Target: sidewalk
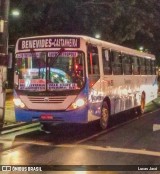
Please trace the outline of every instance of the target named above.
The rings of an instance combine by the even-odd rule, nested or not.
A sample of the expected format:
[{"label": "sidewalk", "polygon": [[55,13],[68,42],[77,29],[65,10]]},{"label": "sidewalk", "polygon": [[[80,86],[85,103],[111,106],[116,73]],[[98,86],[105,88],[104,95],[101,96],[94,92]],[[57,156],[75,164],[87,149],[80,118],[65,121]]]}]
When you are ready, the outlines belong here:
[{"label": "sidewalk", "polygon": [[33,127],[38,125],[39,123],[37,121],[29,122],[16,122],[15,115],[13,100],[13,90],[11,89],[7,89],[6,92],[6,102],[5,111],[4,124],[2,130],[0,131],[1,133],[4,132],[8,132],[18,130],[21,126],[25,127],[25,126],[29,127]]},{"label": "sidewalk", "polygon": [[6,101],[5,105],[6,103],[5,110],[4,124],[2,130],[2,131],[11,129],[16,128],[20,126],[26,125],[31,123],[18,122],[20,123],[16,122],[14,109],[13,98],[13,90],[11,89],[7,89],[6,92]]},{"label": "sidewalk", "polygon": [[5,110],[5,120],[4,118],[5,122],[5,125],[11,124],[15,124],[16,123],[15,116],[14,108],[13,99],[13,90],[9,89],[7,89],[6,91],[6,95]]}]

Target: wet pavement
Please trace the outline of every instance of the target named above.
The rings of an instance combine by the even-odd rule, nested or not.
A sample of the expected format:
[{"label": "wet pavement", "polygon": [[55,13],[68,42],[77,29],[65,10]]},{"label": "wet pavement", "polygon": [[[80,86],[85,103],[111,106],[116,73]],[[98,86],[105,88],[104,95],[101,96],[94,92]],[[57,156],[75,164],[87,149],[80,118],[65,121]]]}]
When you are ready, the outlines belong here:
[{"label": "wet pavement", "polygon": [[[142,115],[142,117],[138,117],[130,122],[112,129],[105,133],[101,133],[97,123],[82,127],[73,127],[67,128],[59,127],[53,128],[55,133],[46,134],[45,132],[41,131],[39,126],[28,128],[22,128],[21,130],[7,134],[1,134],[1,147],[2,151],[0,160],[2,165],[41,165],[65,167],[72,166],[67,170],[72,170],[72,173],[78,174],[81,173],[90,174],[95,172],[93,171],[84,171],[86,166],[93,167],[88,170],[97,170],[95,173],[103,173],[98,170],[108,170],[111,165],[113,171],[108,173],[121,173],[116,171],[121,169],[113,169],[113,167],[123,167],[123,170],[129,170],[127,166],[135,167],[143,165],[156,165],[160,163],[159,142],[159,131],[153,131],[153,124],[159,124],[160,101],[160,97],[159,97],[153,101],[149,103],[145,109],[146,114]],[[12,93],[7,94],[6,107],[6,115],[5,119],[6,123],[4,129],[13,125],[18,125],[15,121],[14,108],[12,100],[13,98]],[[82,171],[73,171],[76,167],[81,168]],[[154,171],[154,173],[158,174],[160,171]],[[103,167],[101,168],[95,168],[94,167]],[[107,173],[109,172],[104,171],[102,172]],[[130,170],[128,174],[132,173]],[[135,170],[134,173],[138,173]],[[59,171],[60,174],[63,172]],[[59,170],[64,168],[60,168]]]},{"label": "wet pavement", "polygon": [[30,124],[32,123],[16,122],[14,109],[13,96],[13,90],[11,89],[7,89],[6,94],[5,112],[4,123],[3,127],[1,132],[4,131],[12,130],[21,126],[24,126]]}]

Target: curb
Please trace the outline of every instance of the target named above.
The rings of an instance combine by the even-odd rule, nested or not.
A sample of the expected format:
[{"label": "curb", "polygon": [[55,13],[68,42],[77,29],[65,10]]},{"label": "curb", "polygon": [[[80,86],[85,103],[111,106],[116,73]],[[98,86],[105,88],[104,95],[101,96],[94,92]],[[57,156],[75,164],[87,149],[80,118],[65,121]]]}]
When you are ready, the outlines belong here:
[{"label": "curb", "polygon": [[5,131],[11,129],[22,126],[24,126],[32,123],[25,123],[21,122],[23,123],[13,123],[9,125],[6,125],[2,127],[1,131]]},{"label": "curb", "polygon": [[19,131],[19,130],[38,126],[41,124],[37,121],[33,122],[29,122],[17,123],[6,126],[3,127],[0,132],[0,135],[9,133]]}]

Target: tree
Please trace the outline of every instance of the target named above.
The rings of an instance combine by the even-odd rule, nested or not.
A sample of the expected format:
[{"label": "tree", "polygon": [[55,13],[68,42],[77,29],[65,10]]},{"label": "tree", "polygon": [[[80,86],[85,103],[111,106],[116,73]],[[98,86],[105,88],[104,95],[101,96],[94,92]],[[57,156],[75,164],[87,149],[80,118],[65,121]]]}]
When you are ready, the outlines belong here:
[{"label": "tree", "polygon": [[135,48],[142,44],[150,51],[157,54],[159,51],[160,33],[159,35],[160,23],[160,4],[159,0],[106,0],[47,0],[26,0],[11,0],[11,9],[15,7],[21,9],[21,16],[18,20],[18,23],[14,18],[10,19],[10,41],[13,45],[17,39],[17,38],[26,36],[48,34],[82,34],[86,35],[93,36],[98,32],[101,33],[102,39],[105,40]]}]

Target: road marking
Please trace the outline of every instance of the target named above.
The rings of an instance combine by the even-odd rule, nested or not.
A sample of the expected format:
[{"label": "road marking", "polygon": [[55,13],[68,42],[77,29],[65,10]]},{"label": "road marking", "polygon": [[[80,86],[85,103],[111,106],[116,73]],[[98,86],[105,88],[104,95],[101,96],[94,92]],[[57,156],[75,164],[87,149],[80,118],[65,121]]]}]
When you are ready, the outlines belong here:
[{"label": "road marking", "polygon": [[138,119],[145,118],[143,117],[150,116],[154,113],[160,111],[160,109],[155,109],[157,110],[148,113],[144,113],[143,115],[136,117],[135,118],[122,123],[114,126],[108,129],[102,131],[93,135],[91,135],[91,136],[80,140],[74,143],[75,144],[79,144],[87,141],[92,139],[96,137],[104,134],[109,132],[122,126],[126,125],[135,121]]},{"label": "road marking", "polygon": [[108,147],[109,146],[105,147],[94,146],[88,145],[74,145],[65,144],[61,145],[56,145],[53,147],[57,146],[55,147],[70,148],[80,148],[90,150],[95,150],[99,151],[112,152],[127,153],[134,154],[142,155],[155,156],[160,157],[160,152],[156,151],[152,151],[144,149],[132,149],[124,148]]},{"label": "road marking", "polygon": [[160,130],[160,124],[153,124],[153,131],[157,131]]},{"label": "road marking", "polygon": [[131,123],[136,120],[140,118],[138,117],[137,117],[133,119],[122,123],[114,126],[108,129],[104,130],[103,130],[100,132],[90,136],[86,138],[80,140],[74,143],[75,144],[79,144],[85,142],[94,138],[98,136],[102,135],[111,131],[120,127],[128,124]]},{"label": "road marking", "polygon": [[[108,146],[104,147],[88,145],[69,144],[53,145],[53,144],[41,141],[41,142],[30,141],[24,142],[18,141],[20,142],[16,143],[16,146],[23,145],[23,146],[27,145],[27,146],[32,144],[37,145],[46,146],[62,148],[79,148],[89,150],[93,150],[107,152],[111,152],[126,153],[131,154],[144,155],[160,157],[160,152],[158,151],[152,151],[144,149],[134,149],[124,148],[112,147]],[[7,149],[2,153],[6,153],[15,150],[13,149],[8,149],[7,151]]]}]

